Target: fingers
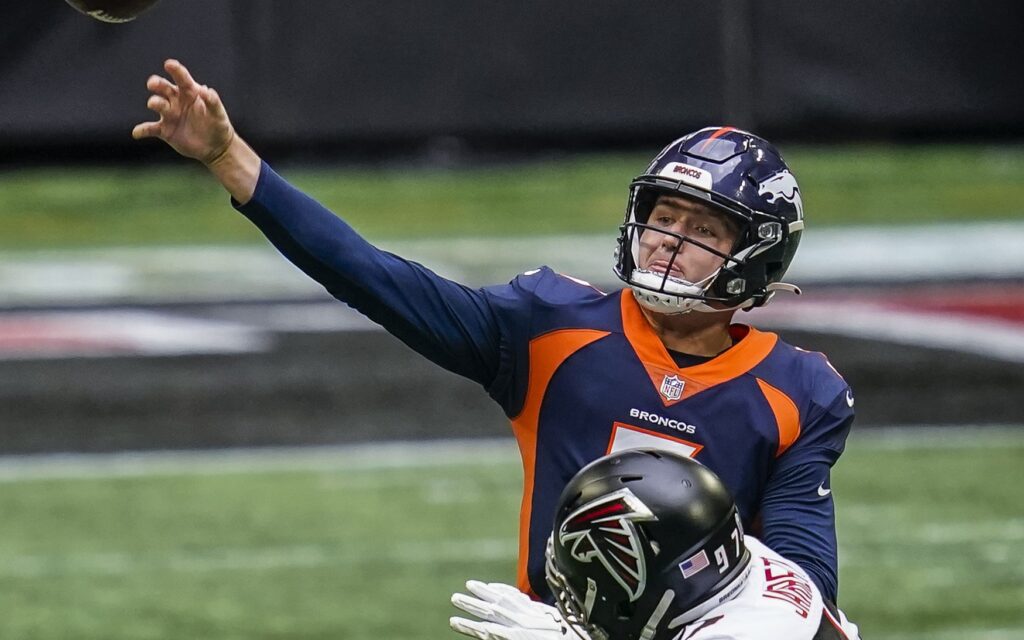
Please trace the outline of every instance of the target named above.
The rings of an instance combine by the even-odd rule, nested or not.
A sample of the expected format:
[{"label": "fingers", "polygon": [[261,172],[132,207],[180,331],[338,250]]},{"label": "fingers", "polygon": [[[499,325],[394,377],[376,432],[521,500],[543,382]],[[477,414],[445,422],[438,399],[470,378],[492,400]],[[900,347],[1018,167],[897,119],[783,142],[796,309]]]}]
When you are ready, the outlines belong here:
[{"label": "fingers", "polygon": [[132,135],[133,139],[140,140],[146,138],[159,137],[160,133],[160,122],[145,122],[137,125],[133,128]]},{"label": "fingers", "polygon": [[192,76],[186,67],[175,59],[167,59],[164,64],[164,68],[174,81],[172,82],[155,74],[147,80],[147,88],[153,93],[161,97],[173,107],[179,99],[188,104],[197,96],[202,100],[211,113],[218,117],[225,117],[226,113],[221,98],[216,90],[206,85],[199,84]]},{"label": "fingers", "polygon": [[486,583],[474,580],[466,581],[466,586],[469,591],[478,597],[489,602],[497,602],[505,600],[509,600],[517,602],[529,598],[515,587],[501,583]]},{"label": "fingers", "polygon": [[155,94],[163,97],[169,101],[177,97],[179,93],[177,86],[160,76],[156,75],[151,75],[147,81],[146,86],[149,91]]},{"label": "fingers", "polygon": [[187,68],[181,63],[174,59],[167,59],[164,64],[165,69],[179,89],[180,91],[188,93],[194,91],[199,85],[193,78]]},{"label": "fingers", "polygon": [[219,118],[225,116],[225,110],[219,95],[215,89],[202,85],[200,94],[210,113]]},{"label": "fingers", "polygon": [[497,602],[502,597],[490,588],[488,584],[481,581],[473,580],[466,581],[466,587],[472,594],[485,601],[490,602]]},{"label": "fingers", "polygon": [[[172,107],[172,102],[176,101],[178,96],[178,88],[166,79],[157,75],[151,75],[146,82],[147,89],[153,93],[147,100],[147,108],[157,113],[163,120]],[[132,137],[137,140],[148,138],[161,137],[161,121],[140,123],[133,128]]]},{"label": "fingers", "polygon": [[454,593],[451,598],[451,603],[457,608],[476,617],[487,620],[492,618],[494,614],[494,608],[486,602],[470,596],[459,593]]},{"label": "fingers", "polygon": [[170,102],[162,96],[156,95],[151,95],[147,101],[147,108],[162,116],[166,115],[170,111],[171,107]]},{"label": "fingers", "polygon": [[494,624],[473,621],[457,617],[451,617],[449,621],[450,627],[455,631],[461,634],[480,640],[507,640],[508,636],[502,633],[502,628]]},{"label": "fingers", "polygon": [[509,598],[522,599],[524,598],[529,599],[529,597],[514,586],[502,583],[488,583],[487,587],[494,592]]}]

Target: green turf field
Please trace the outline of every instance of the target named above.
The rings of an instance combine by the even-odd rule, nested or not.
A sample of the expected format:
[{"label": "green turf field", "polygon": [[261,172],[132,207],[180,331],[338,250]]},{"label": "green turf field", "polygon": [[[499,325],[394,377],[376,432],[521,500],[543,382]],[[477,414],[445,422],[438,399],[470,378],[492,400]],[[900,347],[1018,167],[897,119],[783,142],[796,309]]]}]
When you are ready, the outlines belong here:
[{"label": "green turf field", "polygon": [[[104,461],[78,470],[49,465],[46,473],[31,472],[34,467],[0,466],[0,638],[89,640],[322,638],[354,640],[455,639],[446,626],[449,593],[469,577],[509,581],[513,572],[520,472],[511,445],[444,462],[430,451],[415,450],[401,459],[379,453],[335,454],[280,466],[204,464],[187,473],[173,460],[167,468],[143,462],[141,475],[107,476],[121,467]],[[919,439],[904,432],[884,439],[872,433],[854,434],[833,480],[843,562],[841,603],[870,640],[1010,640],[1024,637],[1024,497],[1021,493],[1024,430],[948,432]]]},{"label": "green turf field", "polygon": [[[374,170],[278,167],[287,177],[345,217],[370,238],[463,235],[612,233],[621,220],[629,180],[643,169],[649,157],[644,153],[635,155],[588,156],[471,170],[391,166]],[[179,163],[155,168],[10,170],[0,173],[0,249],[126,245],[251,243],[261,241],[257,232],[239,216],[233,214],[221,189],[197,165],[182,159]],[[919,223],[932,221],[1024,218],[1024,147],[835,147],[783,149],[800,180],[810,225]]]}]

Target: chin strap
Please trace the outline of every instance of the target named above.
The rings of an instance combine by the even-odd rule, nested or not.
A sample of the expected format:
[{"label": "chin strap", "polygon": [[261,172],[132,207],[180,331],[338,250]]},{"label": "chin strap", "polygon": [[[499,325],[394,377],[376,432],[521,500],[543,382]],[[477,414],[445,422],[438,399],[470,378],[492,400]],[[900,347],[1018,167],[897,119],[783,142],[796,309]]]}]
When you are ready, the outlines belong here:
[{"label": "chin strap", "polygon": [[788,283],[778,282],[769,284],[764,288],[771,294],[777,291],[783,291],[797,295],[801,295],[803,293],[799,287]]},{"label": "chin strap", "polygon": [[[696,297],[681,296],[672,292],[658,292],[639,286],[631,284],[631,288],[636,298],[640,304],[652,311],[666,315],[679,315],[695,311],[703,313],[718,313],[739,310],[748,310],[754,307],[754,299],[748,299],[735,306],[727,307],[712,306]],[[794,285],[782,282],[775,282],[765,286],[766,295],[760,306],[767,304],[777,292],[786,292],[801,296],[802,290]],[[689,285],[695,287],[703,284],[703,290],[708,289],[707,278],[696,285]],[[645,274],[650,272],[641,272]]]}]

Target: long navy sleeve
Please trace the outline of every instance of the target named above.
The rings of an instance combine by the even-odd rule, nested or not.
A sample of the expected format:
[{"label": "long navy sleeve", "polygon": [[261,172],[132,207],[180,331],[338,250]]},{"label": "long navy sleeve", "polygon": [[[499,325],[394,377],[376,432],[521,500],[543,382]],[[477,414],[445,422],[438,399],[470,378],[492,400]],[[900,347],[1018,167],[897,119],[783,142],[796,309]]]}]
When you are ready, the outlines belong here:
[{"label": "long navy sleeve", "polygon": [[360,236],[347,224],[323,206],[289,184],[264,162],[253,198],[244,205],[235,204],[237,209],[255,224],[284,256],[333,295],[378,323],[413,349],[444,368],[478,382],[486,388],[493,382],[501,362],[501,335],[498,322],[483,292],[443,278],[420,265],[376,248]]},{"label": "long navy sleeve", "polygon": [[[263,163],[254,196],[246,205],[236,205],[266,236],[282,254],[335,297],[355,308],[434,363],[481,384],[507,413],[524,454],[529,523],[519,530],[527,532],[530,552],[520,557],[534,587],[543,591],[543,556],[555,502],[567,479],[588,462],[609,451],[620,426],[634,433],[663,429],[663,440],[676,442],[678,434],[666,426],[636,423],[642,413],[671,415],[681,424],[697,424],[701,431],[692,435],[710,468],[731,481],[734,494],[747,497],[749,517],[759,516],[765,542],[806,569],[828,600],[837,596],[837,555],[829,471],[843,451],[852,420],[852,398],[847,384],[821,356],[783,345],[765,352],[749,372],[789,400],[799,422],[796,441],[781,455],[779,417],[759,381],[752,397],[743,374],[715,382],[714,389],[677,405],[666,404],[646,366],[658,358],[638,351],[631,330],[652,341],[659,339],[643,319],[627,327],[627,313],[634,298],[628,291],[607,295],[582,282],[543,268],[525,272],[506,285],[473,289],[441,277],[424,267],[373,247],[333,213],[292,186]],[[732,428],[745,437],[731,437]]]}]

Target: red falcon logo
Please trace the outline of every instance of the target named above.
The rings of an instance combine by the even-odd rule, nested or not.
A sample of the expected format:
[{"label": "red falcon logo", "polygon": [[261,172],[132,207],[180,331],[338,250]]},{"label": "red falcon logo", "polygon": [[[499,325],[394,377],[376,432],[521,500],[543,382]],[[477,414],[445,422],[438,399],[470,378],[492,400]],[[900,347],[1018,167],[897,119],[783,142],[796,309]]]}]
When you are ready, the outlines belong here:
[{"label": "red falcon logo", "polygon": [[558,536],[559,543],[578,561],[588,563],[596,558],[629,595],[631,602],[639,598],[646,586],[646,566],[635,523],[658,520],[649,508],[628,489],[625,488],[601,497],[579,508],[568,517],[559,529]]}]

